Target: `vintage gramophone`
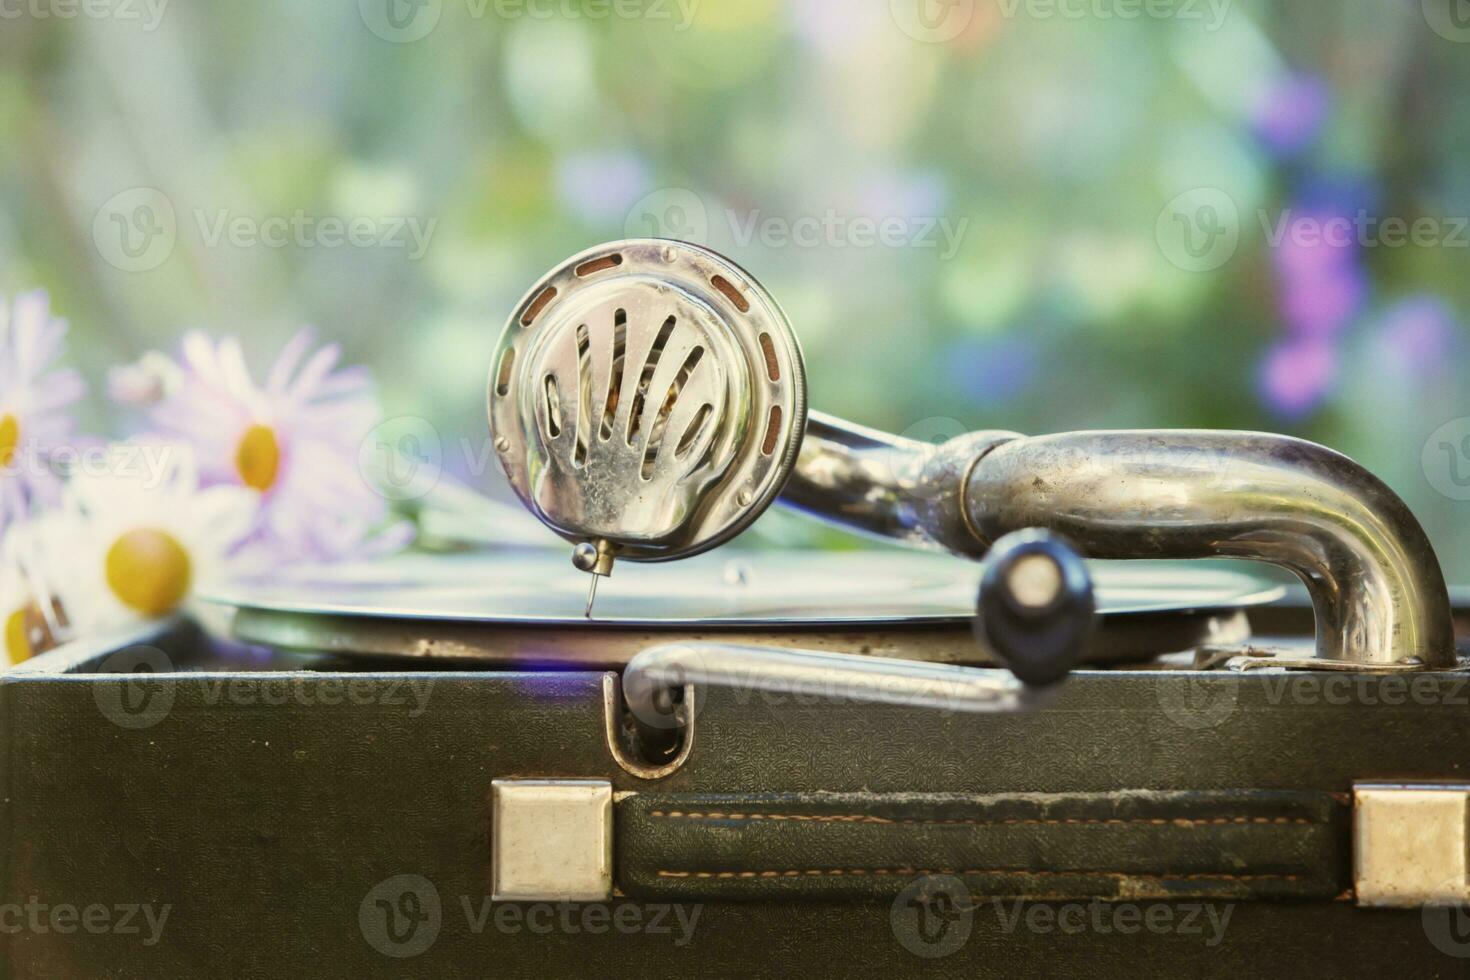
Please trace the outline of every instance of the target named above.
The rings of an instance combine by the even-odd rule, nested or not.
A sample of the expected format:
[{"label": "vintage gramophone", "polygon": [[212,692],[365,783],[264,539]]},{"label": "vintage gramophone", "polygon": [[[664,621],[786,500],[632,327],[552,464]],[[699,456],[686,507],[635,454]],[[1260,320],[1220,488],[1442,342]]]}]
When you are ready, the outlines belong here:
[{"label": "vintage gramophone", "polygon": [[[1470,709],[1447,592],[1431,544],[1400,498],[1358,464],[1319,445],[1259,432],[1086,431],[1041,437],[985,430],[931,446],[809,413],[797,336],[771,296],[733,261],[681,241],[610,242],[569,259],[531,287],[511,315],[489,366],[491,445],[520,500],[572,548],[592,587],[619,568],[593,604],[563,555],[500,549],[386,559],[351,568],[289,569],[215,594],[244,650],[181,621],[41,657],[0,681],[4,718],[19,738],[0,768],[9,831],[6,891],[173,896],[176,943],[132,954],[161,972],[208,968],[241,927],[282,938],[240,952],[257,969],[287,956],[306,971],[703,972],[725,975],[817,970],[892,977],[926,965],[983,975],[1074,972],[1137,977],[1167,970],[1462,973],[1470,955],[1454,906],[1470,903]],[[934,554],[716,552],[778,500],[817,518]],[[498,910],[699,907],[702,926],[686,944],[652,931],[501,929]],[[1230,922],[1221,936],[1139,928],[1042,929],[1004,904],[1048,908],[1055,924],[1076,904],[1170,919],[1202,906]],[[123,941],[105,936],[86,951],[31,935],[27,962],[110,963]],[[1295,572],[1295,591],[1204,561],[1251,559]],[[219,694],[276,682],[300,694],[281,703]],[[390,696],[420,683],[429,695],[407,707]]]}]

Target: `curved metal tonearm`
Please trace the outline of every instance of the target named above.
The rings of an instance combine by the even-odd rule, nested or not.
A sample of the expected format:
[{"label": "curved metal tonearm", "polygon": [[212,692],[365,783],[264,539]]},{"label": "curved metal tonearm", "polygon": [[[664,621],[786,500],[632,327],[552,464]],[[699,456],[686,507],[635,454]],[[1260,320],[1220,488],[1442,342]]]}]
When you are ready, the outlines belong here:
[{"label": "curved metal tonearm", "polygon": [[1304,581],[1315,606],[1318,659],[1381,667],[1448,667],[1456,662],[1446,585],[1431,546],[1415,517],[1392,490],[1353,460],[1317,444],[1279,435],[1229,431],[1161,430],[1078,432],[1031,438],[1008,432],[973,432],[937,446],[878,433],[812,412],[797,463],[782,495],[783,502],[830,522],[913,545],[975,556],[1004,533],[1035,526],[1062,534],[1089,557],[1108,559],[1228,557],[1266,561],[1288,568]]}]

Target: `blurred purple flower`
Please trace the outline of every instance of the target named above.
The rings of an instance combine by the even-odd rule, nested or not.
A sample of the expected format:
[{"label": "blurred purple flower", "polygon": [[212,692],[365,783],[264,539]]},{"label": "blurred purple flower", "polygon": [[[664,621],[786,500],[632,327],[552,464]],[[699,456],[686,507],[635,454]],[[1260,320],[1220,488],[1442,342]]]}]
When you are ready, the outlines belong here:
[{"label": "blurred purple flower", "polygon": [[1338,366],[1338,351],[1330,341],[1319,338],[1299,338],[1282,341],[1269,350],[1261,365],[1258,381],[1259,391],[1266,404],[1280,415],[1290,418],[1300,418],[1315,410],[1329,392],[1336,377]]},{"label": "blurred purple flower", "polygon": [[1329,338],[1338,334],[1360,309],[1367,291],[1365,278],[1359,270],[1349,269],[1337,274],[1283,282],[1280,297],[1281,313],[1292,333],[1302,337]]},{"label": "blurred purple flower", "polygon": [[589,224],[599,225],[614,221],[620,227],[630,208],[650,187],[649,171],[642,159],[635,154],[622,152],[575,154],[562,157],[556,163],[556,184],[560,199],[570,211]]},{"label": "blurred purple flower", "polygon": [[821,55],[834,58],[859,49],[884,26],[881,19],[888,14],[876,5],[854,4],[847,0],[796,0],[788,6],[795,28],[795,32],[812,50]]},{"label": "blurred purple flower", "polygon": [[86,392],[85,382],[76,370],[56,366],[62,354],[68,322],[53,316],[47,293],[39,290],[19,295],[8,307],[0,298],[0,538],[8,524],[20,520],[37,507],[53,505],[59,497],[60,482],[51,465],[52,453],[63,448],[76,448],[71,410]]},{"label": "blurred purple flower", "polygon": [[859,213],[880,221],[890,217],[899,217],[911,220],[941,216],[949,194],[943,176],[932,170],[912,172],[886,172],[872,179],[862,186],[858,194]]},{"label": "blurred purple flower", "polygon": [[1254,108],[1250,125],[1259,140],[1273,155],[1284,158],[1294,156],[1305,148],[1318,133],[1330,110],[1331,92],[1326,82],[1317,75],[1302,73],[1287,75],[1266,89]]},{"label": "blurred purple flower", "polygon": [[1011,401],[1030,387],[1035,378],[1039,361],[1038,352],[1032,343],[1020,337],[1003,337],[991,340],[967,339],[951,344],[941,350],[936,361],[936,369],[947,377],[954,388],[974,405],[985,407],[1001,405]]},{"label": "blurred purple flower", "polygon": [[1271,254],[1278,281],[1278,306],[1288,332],[1301,337],[1325,338],[1337,335],[1360,312],[1368,292],[1368,280],[1360,264],[1357,225],[1349,215],[1331,211],[1307,211],[1298,213],[1294,210],[1288,213],[1278,231],[1280,236]]},{"label": "blurred purple flower", "polygon": [[1445,368],[1456,345],[1458,324],[1454,313],[1441,298],[1427,294],[1421,294],[1396,303],[1384,315],[1375,340],[1377,362],[1387,370],[1407,377],[1420,377]]}]

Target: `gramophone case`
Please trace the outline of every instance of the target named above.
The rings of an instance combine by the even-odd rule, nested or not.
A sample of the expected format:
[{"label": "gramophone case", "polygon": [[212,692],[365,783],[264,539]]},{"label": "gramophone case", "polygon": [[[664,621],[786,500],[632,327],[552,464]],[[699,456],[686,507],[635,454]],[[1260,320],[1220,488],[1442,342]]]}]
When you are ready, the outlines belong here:
[{"label": "gramophone case", "polygon": [[4,826],[0,936],[5,976],[724,976],[937,974],[983,976],[1466,976],[1470,939],[1451,908],[1365,908],[1354,896],[1364,783],[1442,784],[1470,773],[1465,675],[1080,670],[1037,712],[973,714],[715,689],[702,693],[686,758],[668,775],[632,771],[608,726],[617,675],[596,671],[466,671],[308,658],[219,644],[186,620],[96,645],[58,649],[0,678],[0,789]]}]

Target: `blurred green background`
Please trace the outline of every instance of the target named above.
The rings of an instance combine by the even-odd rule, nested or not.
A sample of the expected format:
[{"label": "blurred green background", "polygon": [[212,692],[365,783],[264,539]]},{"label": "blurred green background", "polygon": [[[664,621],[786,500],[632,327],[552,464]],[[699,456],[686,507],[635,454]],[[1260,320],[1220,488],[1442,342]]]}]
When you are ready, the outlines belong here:
[{"label": "blurred green background", "polygon": [[[71,359],[93,379],[87,425],[118,435],[104,395],[106,367],[173,344],[188,326],[242,335],[258,369],[302,322],[376,369],[388,413],[425,416],[444,434],[447,469],[493,494],[502,480],[483,452],[485,369],[503,319],[530,282],[567,255],[605,239],[652,233],[702,240],[752,270],[787,308],[805,347],[813,406],[874,426],[934,439],[979,426],[1033,431],[1130,426],[1271,428],[1323,441],[1362,460],[1398,490],[1426,523],[1451,579],[1470,582],[1470,407],[1463,317],[1470,300],[1470,12],[1460,0],[1349,0],[1335,4],[1221,0],[257,0],[5,0],[0,5],[0,286],[7,294],[41,285],[72,324]],[[1315,243],[1311,232],[1346,223],[1349,238]]]}]

